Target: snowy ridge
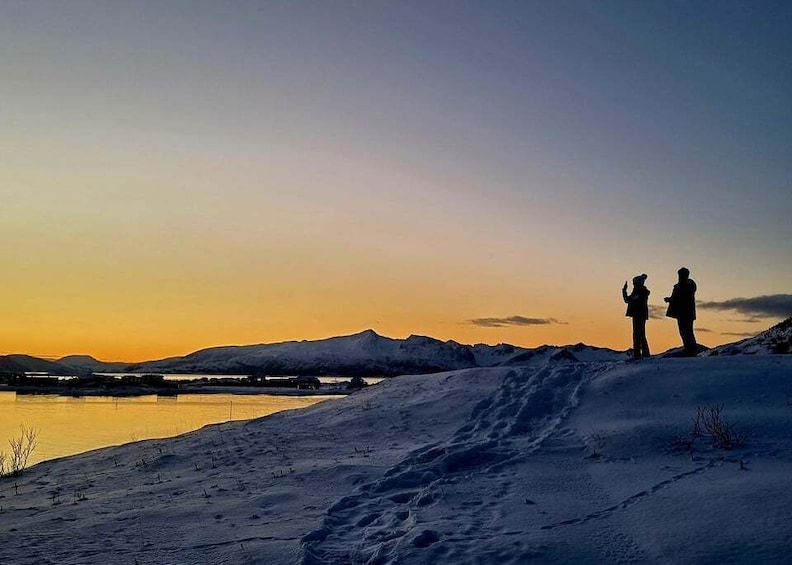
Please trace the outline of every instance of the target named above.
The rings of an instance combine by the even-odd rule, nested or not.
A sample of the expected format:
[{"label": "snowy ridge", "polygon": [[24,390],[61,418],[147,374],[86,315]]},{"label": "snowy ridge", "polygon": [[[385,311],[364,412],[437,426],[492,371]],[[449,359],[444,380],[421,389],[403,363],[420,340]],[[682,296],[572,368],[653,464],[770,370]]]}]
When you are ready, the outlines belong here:
[{"label": "snowy ridge", "polygon": [[[658,358],[636,363],[551,363],[541,367],[480,368],[429,375],[397,377],[342,399],[247,422],[231,422],[170,439],[140,442],[39,464],[18,478],[0,481],[0,562],[20,564],[193,563],[285,564],[408,563],[412,564],[627,563],[787,563],[792,512],[792,438],[788,432],[792,415],[792,355],[756,356],[743,355],[686,359]],[[749,431],[745,445],[723,450],[709,439],[692,437],[691,423],[700,406],[723,405],[725,418],[737,429]]]},{"label": "snowy ridge", "polygon": [[[576,403],[576,397],[585,369],[581,366],[567,365],[533,371],[529,369],[507,371],[499,388],[491,395],[477,402],[469,416],[450,438],[421,447],[386,471],[381,479],[361,486],[358,494],[344,498],[330,508],[321,528],[303,537],[303,564],[391,562],[403,553],[402,546],[420,548],[426,547],[438,541],[441,534],[429,529],[416,533],[415,528],[421,511],[452,490],[459,489],[459,481],[471,473],[490,474],[502,470],[516,459],[529,456],[560,423]],[[458,526],[478,529],[485,524],[476,522]],[[459,556],[469,554],[473,547],[461,547]],[[454,519],[446,527],[454,527]],[[361,527],[365,536],[361,540]]]},{"label": "snowy ridge", "polygon": [[266,345],[225,347],[212,348],[193,353],[185,357],[146,363],[139,368],[146,371],[225,372],[259,372],[273,374],[293,374],[394,375],[398,374],[435,372],[475,366],[475,359],[468,349],[452,341],[444,342],[427,337],[411,336],[404,341],[380,336],[370,329],[358,334],[315,341],[289,342]]},{"label": "snowy ridge", "polygon": [[756,355],[785,354],[792,353],[792,317],[787,319],[755,336],[730,344],[717,347],[707,352],[707,355]]},{"label": "snowy ridge", "polygon": [[[444,342],[430,337],[413,335],[404,340],[380,336],[371,329],[357,334],[313,341],[296,341],[259,345],[214,347],[198,351],[182,357],[175,357],[132,365],[120,363],[105,363],[84,355],[67,356],[55,363],[21,355],[0,357],[0,370],[47,370],[53,374],[70,374],[95,371],[117,372],[192,373],[287,375],[395,376],[402,374],[421,374],[480,367],[539,367],[549,363],[610,362],[628,359],[628,353],[581,344],[563,346],[545,345],[535,348],[525,348],[507,344],[491,345],[484,344],[464,345],[451,340]],[[715,355],[789,353],[792,340],[792,318],[752,338],[706,351],[703,355]],[[671,350],[662,355],[671,357],[678,356],[680,350]]]},{"label": "snowy ridge", "polygon": [[18,354],[0,356],[0,372],[45,372],[54,375],[67,375],[71,373],[70,369],[58,363],[26,355]]},{"label": "snowy ridge", "polygon": [[579,343],[571,346],[558,346],[544,345],[534,349],[524,350],[499,364],[503,366],[541,366],[548,363],[609,362],[629,359],[627,352],[618,352],[605,348],[599,348]]},{"label": "snowy ridge", "polygon": [[290,342],[249,346],[218,347],[199,351],[183,357],[145,363],[134,369],[150,372],[188,372],[294,374],[388,375],[431,373],[477,367],[530,365],[539,366],[550,360],[571,362],[586,361],[612,361],[626,358],[625,354],[607,349],[596,348],[580,344],[565,347],[545,346],[535,349],[528,349],[505,344],[494,346],[479,344],[474,346],[464,345],[450,340],[445,342],[429,337],[413,335],[403,340],[380,336],[370,329],[361,333],[315,341]]}]

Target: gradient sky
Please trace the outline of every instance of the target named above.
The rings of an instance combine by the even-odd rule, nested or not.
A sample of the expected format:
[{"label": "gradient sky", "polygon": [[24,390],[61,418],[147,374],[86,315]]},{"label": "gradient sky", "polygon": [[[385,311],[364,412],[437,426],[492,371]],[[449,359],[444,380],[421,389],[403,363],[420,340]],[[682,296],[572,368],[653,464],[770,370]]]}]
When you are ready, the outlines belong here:
[{"label": "gradient sky", "polygon": [[[586,343],[627,349],[632,338],[619,291],[625,279],[646,271],[653,305],[660,307],[684,264],[700,287],[699,341],[712,346],[767,327],[792,311],[792,6],[791,2],[315,1],[5,1],[0,4],[0,257],[2,263],[0,353],[21,352],[48,357],[84,352],[102,359],[131,361],[183,354],[206,346],[320,338],[371,329],[393,337],[421,334],[468,343]],[[675,323],[662,317],[648,324],[649,343],[655,351],[679,344]]]}]

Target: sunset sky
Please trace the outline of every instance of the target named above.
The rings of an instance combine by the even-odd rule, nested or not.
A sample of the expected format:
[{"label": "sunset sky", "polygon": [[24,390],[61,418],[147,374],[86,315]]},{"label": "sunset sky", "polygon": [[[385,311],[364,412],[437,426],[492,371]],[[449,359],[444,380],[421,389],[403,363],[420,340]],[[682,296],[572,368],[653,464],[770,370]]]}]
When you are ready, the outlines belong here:
[{"label": "sunset sky", "polygon": [[[133,2],[5,0],[0,5],[0,302],[0,352],[55,357],[83,352],[105,360],[135,361],[182,354],[216,345],[315,339],[372,329],[391,338],[419,334],[468,343],[559,344],[581,342],[626,350],[632,340],[620,293],[623,282],[644,271],[658,312],[684,265],[699,285],[699,342],[715,346],[757,332],[792,314],[792,3],[751,1],[386,1],[142,0]],[[680,344],[674,321],[661,316],[648,323],[649,344],[655,352]]]}]

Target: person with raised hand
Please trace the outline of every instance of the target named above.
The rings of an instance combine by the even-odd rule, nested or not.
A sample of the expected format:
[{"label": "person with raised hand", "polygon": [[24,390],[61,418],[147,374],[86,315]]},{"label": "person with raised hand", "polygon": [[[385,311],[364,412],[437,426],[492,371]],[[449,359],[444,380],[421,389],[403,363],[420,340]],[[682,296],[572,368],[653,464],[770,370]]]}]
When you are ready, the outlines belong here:
[{"label": "person with raised hand", "polygon": [[642,274],[632,278],[633,286],[632,292],[628,295],[627,292],[628,284],[626,280],[622,289],[623,300],[627,305],[627,310],[625,315],[632,318],[633,332],[633,359],[648,358],[650,354],[648,343],[646,336],[646,323],[649,317],[648,298],[650,294],[650,290],[644,285],[647,278],[647,274]]}]

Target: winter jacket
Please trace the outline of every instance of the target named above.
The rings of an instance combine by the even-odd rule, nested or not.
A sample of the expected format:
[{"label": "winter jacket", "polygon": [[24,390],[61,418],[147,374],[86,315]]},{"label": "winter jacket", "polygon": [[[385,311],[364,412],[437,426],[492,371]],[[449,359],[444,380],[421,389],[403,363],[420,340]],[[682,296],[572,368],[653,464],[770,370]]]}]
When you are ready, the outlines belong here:
[{"label": "winter jacket", "polygon": [[675,284],[670,299],[666,316],[683,320],[695,320],[696,316],[695,293],[697,289],[696,283],[691,279],[687,279],[686,281]]},{"label": "winter jacket", "polygon": [[623,299],[627,304],[627,308],[625,316],[642,319],[649,319],[648,300],[650,293],[649,289],[643,286],[638,287],[634,287],[632,293],[628,296],[624,290],[623,293]]}]

